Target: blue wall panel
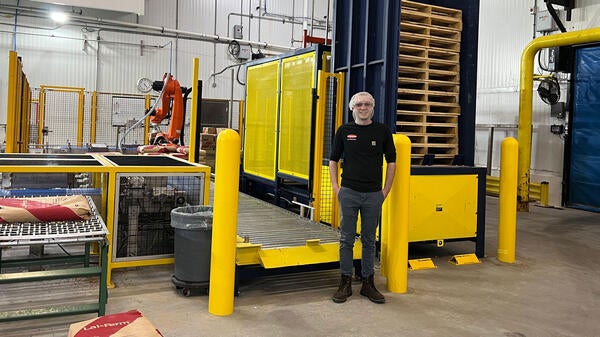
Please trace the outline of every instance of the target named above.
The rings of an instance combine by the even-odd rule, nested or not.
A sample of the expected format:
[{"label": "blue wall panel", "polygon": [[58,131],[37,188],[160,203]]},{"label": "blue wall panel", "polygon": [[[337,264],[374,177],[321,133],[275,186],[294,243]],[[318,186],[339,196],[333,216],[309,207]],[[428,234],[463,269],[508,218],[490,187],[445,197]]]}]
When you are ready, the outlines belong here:
[{"label": "blue wall panel", "polygon": [[[373,119],[395,129],[399,40],[400,0],[337,0],[334,4],[334,9],[336,21],[333,34],[333,71],[346,73],[345,104],[354,93],[361,91],[368,91],[374,96],[376,103]],[[352,119],[346,104],[345,109],[348,113],[344,118],[345,122]]]}]

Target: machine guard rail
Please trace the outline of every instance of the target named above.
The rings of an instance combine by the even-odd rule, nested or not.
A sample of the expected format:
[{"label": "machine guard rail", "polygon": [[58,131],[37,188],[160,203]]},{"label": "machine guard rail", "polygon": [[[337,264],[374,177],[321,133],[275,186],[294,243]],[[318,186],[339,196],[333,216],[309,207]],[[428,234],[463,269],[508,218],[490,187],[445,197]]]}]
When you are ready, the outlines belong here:
[{"label": "machine guard rail", "polygon": [[[530,182],[529,187],[529,201],[538,201],[541,206],[548,207],[549,205],[549,182],[543,181],[540,183]],[[486,179],[486,195],[499,196],[500,178],[495,176],[488,175]]]}]

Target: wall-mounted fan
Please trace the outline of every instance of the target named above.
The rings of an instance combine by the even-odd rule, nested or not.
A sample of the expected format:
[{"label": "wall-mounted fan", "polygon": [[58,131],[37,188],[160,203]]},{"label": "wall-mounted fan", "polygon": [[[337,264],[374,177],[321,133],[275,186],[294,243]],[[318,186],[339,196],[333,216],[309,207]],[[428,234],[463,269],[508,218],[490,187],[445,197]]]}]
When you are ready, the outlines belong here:
[{"label": "wall-mounted fan", "polygon": [[553,77],[548,77],[541,79],[541,80],[537,90],[541,100],[550,105],[554,105],[559,101],[560,97],[560,87],[559,83],[557,79]]}]

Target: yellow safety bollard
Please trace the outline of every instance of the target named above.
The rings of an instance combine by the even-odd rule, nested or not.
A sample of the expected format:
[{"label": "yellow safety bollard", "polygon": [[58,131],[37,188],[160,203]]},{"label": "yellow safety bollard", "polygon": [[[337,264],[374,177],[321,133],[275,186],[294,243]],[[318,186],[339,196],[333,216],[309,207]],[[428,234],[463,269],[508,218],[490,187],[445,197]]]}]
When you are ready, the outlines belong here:
[{"label": "yellow safety bollard", "polygon": [[518,181],[518,141],[511,137],[502,140],[501,149],[499,201],[498,232],[498,240],[497,259],[502,262],[511,263],[515,263],[516,229],[517,195]]},{"label": "yellow safety bollard", "polygon": [[407,136],[399,134],[393,134],[397,154],[395,178],[391,190],[386,199],[389,208],[387,214],[388,230],[385,232],[390,235],[387,239],[387,262],[385,262],[387,281],[387,289],[394,293],[406,293],[407,289],[408,257],[408,223],[409,191],[411,162],[411,142]]},{"label": "yellow safety bollard", "polygon": [[236,245],[239,187],[239,173],[241,142],[239,134],[231,129],[223,130],[218,136],[215,167],[215,177],[211,255],[208,310],[211,314],[225,316],[233,313],[234,301],[236,257]]}]

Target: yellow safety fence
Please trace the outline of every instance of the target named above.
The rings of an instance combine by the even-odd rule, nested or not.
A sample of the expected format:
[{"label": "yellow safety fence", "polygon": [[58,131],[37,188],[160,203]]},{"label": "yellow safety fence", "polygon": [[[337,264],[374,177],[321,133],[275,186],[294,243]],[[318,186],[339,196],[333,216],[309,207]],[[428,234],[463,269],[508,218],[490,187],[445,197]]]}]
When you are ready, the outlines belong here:
[{"label": "yellow safety fence", "polygon": [[23,68],[21,60],[15,51],[9,51],[8,89],[7,102],[7,106],[6,147],[5,153],[18,153],[25,152],[29,144],[29,135],[31,100],[31,90],[26,76],[23,72]]}]

